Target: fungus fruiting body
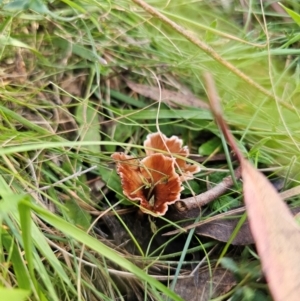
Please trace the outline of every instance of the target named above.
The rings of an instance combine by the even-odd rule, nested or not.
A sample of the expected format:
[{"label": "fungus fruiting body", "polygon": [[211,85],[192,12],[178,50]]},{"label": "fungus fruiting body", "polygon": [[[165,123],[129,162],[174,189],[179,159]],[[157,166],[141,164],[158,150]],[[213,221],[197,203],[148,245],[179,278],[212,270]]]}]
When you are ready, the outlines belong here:
[{"label": "fungus fruiting body", "polygon": [[[120,176],[124,195],[129,199],[135,201],[140,201],[140,208],[143,212],[154,215],[164,215],[168,209],[168,205],[173,203],[180,198],[180,193],[183,188],[179,175],[175,172],[174,159],[158,153],[147,156],[136,164],[138,160],[123,153],[115,153],[111,156],[117,162],[117,171]],[[129,162],[135,160],[135,165]]]},{"label": "fungus fruiting body", "polygon": [[156,153],[160,151],[165,151],[171,156],[181,156],[176,158],[176,162],[175,166],[179,173],[182,181],[189,180],[193,179],[193,174],[199,172],[201,168],[197,165],[188,164],[184,158],[187,158],[189,155],[189,150],[187,146],[183,146],[183,140],[178,138],[177,136],[173,136],[168,138],[163,134],[158,132],[156,133],[149,134],[144,142],[144,144],[146,155],[150,155]]},{"label": "fungus fruiting body", "polygon": [[187,146],[182,147],[183,141],[176,136],[169,138],[160,133],[148,134],[144,144],[146,156],[141,160],[123,153],[115,153],[111,156],[117,164],[117,172],[120,176],[124,195],[129,199],[133,201],[139,201],[141,211],[155,216],[165,214],[169,205],[174,203],[180,199],[180,193],[183,189],[182,182],[193,178],[193,174],[200,170],[199,166],[186,163],[185,158],[190,154]]}]

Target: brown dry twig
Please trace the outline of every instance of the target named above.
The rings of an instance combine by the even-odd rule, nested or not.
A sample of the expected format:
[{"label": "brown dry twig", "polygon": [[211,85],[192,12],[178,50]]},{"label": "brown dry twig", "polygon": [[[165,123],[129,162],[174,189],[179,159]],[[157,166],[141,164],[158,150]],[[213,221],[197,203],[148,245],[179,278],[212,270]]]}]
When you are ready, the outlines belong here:
[{"label": "brown dry twig", "polygon": [[[211,189],[207,191],[196,196],[195,196],[180,200],[175,203],[175,208],[176,206],[177,210],[182,211],[190,210],[195,208],[199,208],[213,201],[217,198],[219,197],[226,192],[229,188],[233,186],[233,180],[231,176],[227,176],[229,177],[226,177],[218,184]],[[241,172],[240,168],[237,168],[234,173],[237,180],[241,177]]]}]

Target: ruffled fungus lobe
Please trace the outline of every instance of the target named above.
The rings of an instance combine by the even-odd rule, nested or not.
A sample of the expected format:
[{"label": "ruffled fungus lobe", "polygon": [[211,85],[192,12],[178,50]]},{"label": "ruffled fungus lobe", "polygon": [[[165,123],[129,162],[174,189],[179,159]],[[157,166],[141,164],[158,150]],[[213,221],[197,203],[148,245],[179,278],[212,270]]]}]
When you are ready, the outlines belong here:
[{"label": "ruffled fungus lobe", "polygon": [[120,176],[124,195],[129,199],[132,200],[140,201],[140,208],[143,212],[154,215],[164,215],[168,209],[168,205],[176,202],[176,200],[180,199],[180,193],[183,189],[179,175],[175,171],[175,159],[163,155],[158,153],[152,154],[140,161],[123,153],[113,153],[112,158],[117,162],[117,171]]},{"label": "ruffled fungus lobe", "polygon": [[[183,140],[178,138],[177,136],[173,136],[168,138],[163,134],[158,132],[156,133],[149,134],[144,142],[145,151],[148,156],[159,152],[160,150],[168,152],[171,155],[178,155],[187,158],[189,155],[189,150],[187,146],[183,146]],[[200,171],[200,167],[196,165],[187,164],[185,160],[180,158],[176,158],[176,162],[175,167],[180,169],[179,172],[181,181],[193,179],[193,174]]]}]

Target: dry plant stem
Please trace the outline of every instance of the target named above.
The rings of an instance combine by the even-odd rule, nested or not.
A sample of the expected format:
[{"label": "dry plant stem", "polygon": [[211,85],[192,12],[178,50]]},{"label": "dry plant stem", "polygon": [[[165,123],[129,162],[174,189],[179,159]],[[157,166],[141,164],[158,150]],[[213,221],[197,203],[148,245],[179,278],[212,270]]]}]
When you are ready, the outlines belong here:
[{"label": "dry plant stem", "polygon": [[204,75],[205,81],[206,83],[207,93],[212,112],[216,122],[219,127],[220,130],[223,134],[226,140],[229,144],[233,150],[239,162],[242,162],[243,158],[243,155],[236,145],[234,136],[231,133],[228,126],[223,118],[224,115],[220,104],[219,98],[212,75],[210,73],[206,72]]},{"label": "dry plant stem", "polygon": [[[224,194],[230,187],[232,187],[234,182],[231,176],[229,176],[224,178],[222,182],[221,182],[211,189],[205,192],[193,197],[189,197],[189,198],[179,200],[175,205],[180,211],[186,210],[190,210],[194,208],[199,208],[213,201],[217,198]],[[237,168],[234,173],[237,180],[241,177],[241,172],[240,168]]]},{"label": "dry plant stem", "polygon": [[[208,55],[217,61],[228,69],[242,79],[247,83],[265,95],[271,98],[276,100],[274,95],[269,91],[264,88],[238,69],[233,65],[224,59],[212,48],[200,40],[195,36],[188,31],[171,20],[162,14],[142,0],[131,0],[135,3],[141,7],[146,11],[152,15],[160,19],[163,23],[167,24],[180,34],[191,42],[198,47]],[[284,102],[279,100],[280,104],[287,108],[291,110],[294,109],[290,105]]]}]

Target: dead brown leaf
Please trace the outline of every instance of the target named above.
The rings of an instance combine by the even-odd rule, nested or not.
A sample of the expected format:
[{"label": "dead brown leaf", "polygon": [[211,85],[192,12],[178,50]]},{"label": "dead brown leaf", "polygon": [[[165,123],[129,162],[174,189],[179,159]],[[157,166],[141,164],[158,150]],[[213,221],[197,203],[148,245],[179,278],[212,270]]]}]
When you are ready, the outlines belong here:
[{"label": "dead brown leaf", "polygon": [[0,85],[3,86],[9,85],[13,84],[13,85],[17,84],[17,85],[26,83],[27,77],[27,73],[25,64],[20,49],[16,49],[18,50],[15,52],[15,56],[16,57],[7,59],[6,62],[1,62],[0,69]]},{"label": "dead brown leaf", "polygon": [[236,154],[241,165],[243,182],[244,200],[246,207],[250,227],[261,262],[263,271],[267,280],[270,291],[275,301],[299,301],[300,291],[300,228],[294,219],[286,204],[281,198],[275,189],[264,175],[254,168],[242,155],[227,125],[224,120],[217,93],[211,75],[207,74],[206,81],[212,110],[216,120],[222,132]]},{"label": "dead brown leaf", "polygon": [[[225,214],[223,213],[213,217],[210,221],[210,219],[201,225],[197,226],[195,232],[196,234],[213,238],[219,241],[228,242],[240,219],[236,217],[237,213],[237,210],[232,210],[232,213],[228,212]],[[234,238],[232,242],[233,245],[244,245],[253,244],[254,240],[249,227],[248,218],[243,224]],[[292,214],[295,215],[300,212],[300,207],[296,207],[291,210]],[[240,212],[242,215],[244,207],[239,209]]]},{"label": "dead brown leaf", "polygon": [[188,106],[205,109],[209,110],[209,105],[205,102],[196,97],[190,93],[187,94],[166,89],[160,89],[156,87],[152,86],[144,85],[135,83],[130,81],[126,81],[127,85],[135,92],[143,96],[151,99],[157,101],[161,101],[171,106],[178,105]]},{"label": "dead brown leaf", "polygon": [[[232,235],[238,223],[239,218],[228,215],[224,219],[220,213],[220,216],[215,216],[213,220],[203,224],[196,227],[195,233],[199,235],[210,237],[216,240],[224,242],[228,242]],[[232,241],[232,245],[246,245],[253,244],[254,242],[249,226],[248,220],[246,220],[240,228],[238,232]]]},{"label": "dead brown leaf", "polygon": [[62,94],[61,96],[61,100],[62,104],[69,104],[72,100],[72,98],[81,97],[83,97],[82,89],[83,85],[87,78],[87,74],[83,73],[82,73],[75,75],[71,75],[69,74],[64,77],[60,84],[61,89],[62,89],[68,93],[66,94]]},{"label": "dead brown leaf", "polygon": [[[245,212],[246,207],[239,207],[231,210],[200,221],[200,222],[191,224],[188,222],[181,224],[181,229],[174,230],[163,234],[163,236],[167,236],[176,234],[182,231],[182,229],[187,230],[195,228],[195,233],[198,235],[209,237],[222,242],[228,242],[231,238],[232,235],[239,221],[239,217]],[[241,227],[231,243],[233,245],[245,245],[254,244],[254,240],[250,230],[249,225],[248,218]],[[199,210],[191,209],[186,211],[169,210],[166,216],[169,220],[176,221],[181,221],[187,219],[192,219],[196,218],[199,214]],[[289,209],[295,217],[299,215],[300,211],[300,207],[297,207]]]},{"label": "dead brown leaf", "polygon": [[178,279],[175,289],[175,292],[179,295],[185,300],[194,301],[206,301],[215,298],[224,294],[228,292],[236,283],[233,274],[227,270],[222,268],[217,268],[213,270],[213,273],[211,277],[208,269],[201,270],[194,277],[190,277],[182,279]]},{"label": "dead brown leaf", "polygon": [[297,262],[300,254],[300,229],[286,205],[282,200],[277,192],[264,175],[259,172],[247,161],[244,158],[241,162],[242,170],[244,197],[251,231],[255,241],[258,253],[260,256],[263,270],[267,279],[270,290],[275,300],[281,301],[286,300],[299,300],[300,290],[300,262]]}]

